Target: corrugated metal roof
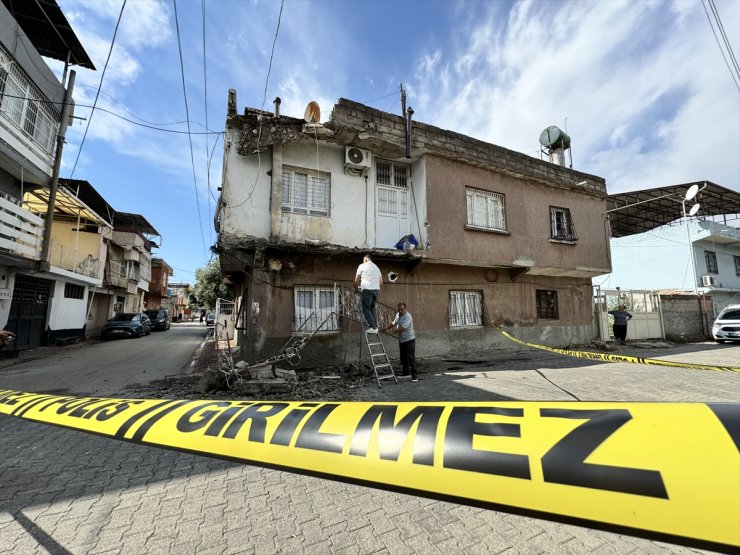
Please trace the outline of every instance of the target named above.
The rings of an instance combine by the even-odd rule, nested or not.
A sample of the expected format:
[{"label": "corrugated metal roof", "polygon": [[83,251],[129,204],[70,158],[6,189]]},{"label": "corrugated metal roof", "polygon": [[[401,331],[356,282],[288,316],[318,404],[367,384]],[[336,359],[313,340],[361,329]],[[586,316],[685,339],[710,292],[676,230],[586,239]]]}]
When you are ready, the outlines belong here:
[{"label": "corrugated metal roof", "polygon": [[684,200],[686,192],[692,185],[699,185],[699,191],[694,199],[685,202],[686,212],[696,203],[701,205],[696,217],[701,219],[709,217],[722,216],[723,223],[731,225],[740,221],[740,193],[708,181],[704,181],[608,195],[606,202],[610,222],[612,237],[622,237],[642,233],[683,218]]},{"label": "corrugated metal roof", "polygon": [[57,60],[66,61],[69,54],[69,63],[95,71],[93,63],[81,44],[75,33],[55,0],[2,0],[3,4],[14,17],[23,31],[40,54]]}]

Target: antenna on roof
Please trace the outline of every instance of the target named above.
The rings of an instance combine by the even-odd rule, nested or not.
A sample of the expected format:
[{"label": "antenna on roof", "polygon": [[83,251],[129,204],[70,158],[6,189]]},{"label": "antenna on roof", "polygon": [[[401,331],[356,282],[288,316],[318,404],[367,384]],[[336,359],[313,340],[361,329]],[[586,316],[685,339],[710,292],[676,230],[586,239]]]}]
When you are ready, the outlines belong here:
[{"label": "antenna on roof", "polygon": [[315,101],[310,101],[307,106],[304,112],[304,120],[308,123],[316,123],[320,122],[320,118],[321,114],[319,104]]}]

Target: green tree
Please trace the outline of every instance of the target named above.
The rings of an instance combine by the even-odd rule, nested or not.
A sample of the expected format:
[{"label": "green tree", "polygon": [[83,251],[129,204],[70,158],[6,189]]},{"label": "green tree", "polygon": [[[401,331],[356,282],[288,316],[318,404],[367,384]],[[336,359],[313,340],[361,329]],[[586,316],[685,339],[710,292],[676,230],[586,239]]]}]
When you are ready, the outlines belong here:
[{"label": "green tree", "polygon": [[215,308],[217,298],[221,298],[229,300],[234,300],[234,291],[222,282],[222,276],[219,261],[215,259],[204,267],[196,269],[195,276],[196,278],[192,293],[201,305],[211,309]]}]

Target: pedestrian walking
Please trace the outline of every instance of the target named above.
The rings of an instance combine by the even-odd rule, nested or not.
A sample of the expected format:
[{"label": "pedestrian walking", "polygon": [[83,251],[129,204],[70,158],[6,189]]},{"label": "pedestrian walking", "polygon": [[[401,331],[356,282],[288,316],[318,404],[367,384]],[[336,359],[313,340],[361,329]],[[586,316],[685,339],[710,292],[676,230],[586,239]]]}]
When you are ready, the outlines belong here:
[{"label": "pedestrian walking", "polygon": [[204,320],[205,316],[205,311],[201,311],[200,313],[199,322],[200,325],[203,325]]},{"label": "pedestrian walking", "polygon": [[363,257],[363,263],[358,266],[354,281],[354,286],[356,291],[360,291],[362,308],[365,322],[368,326],[367,333],[378,333],[376,314],[375,309],[383,279],[380,270],[372,261],[371,256],[368,254]]},{"label": "pedestrian walking", "polygon": [[394,330],[398,335],[400,356],[402,368],[401,376],[410,376],[412,382],[418,382],[418,378],[415,360],[415,335],[412,316],[407,310],[406,303],[398,303],[398,312],[393,321],[384,331]]},{"label": "pedestrian walking", "polygon": [[614,317],[614,321],[613,328],[615,339],[619,340],[623,346],[625,343],[627,331],[627,322],[634,316],[625,310],[625,304],[619,304],[617,310],[614,310],[607,312]]}]

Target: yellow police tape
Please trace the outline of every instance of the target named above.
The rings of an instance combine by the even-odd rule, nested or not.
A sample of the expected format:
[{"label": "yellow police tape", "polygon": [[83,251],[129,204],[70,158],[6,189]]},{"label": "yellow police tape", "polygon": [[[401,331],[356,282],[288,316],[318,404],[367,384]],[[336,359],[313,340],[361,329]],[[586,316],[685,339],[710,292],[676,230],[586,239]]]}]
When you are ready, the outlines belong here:
[{"label": "yellow police tape", "polygon": [[609,528],[615,527],[680,543],[740,548],[740,403],[714,404],[686,403],[522,402],[475,403],[429,402],[420,403],[294,402],[80,398],[0,390],[0,414],[86,431],[126,441],[339,478],[366,484],[499,508],[512,507],[539,515]]},{"label": "yellow police tape", "polygon": [[537,344],[525,342],[515,338],[505,331],[497,328],[505,337],[516,343],[534,348],[562,354],[568,356],[593,360],[600,360],[612,362],[622,362],[664,366],[697,369],[720,371],[740,372],[740,367],[727,367],[677,362],[657,359],[611,354],[606,354],[583,351],[579,351],[555,348]]}]

